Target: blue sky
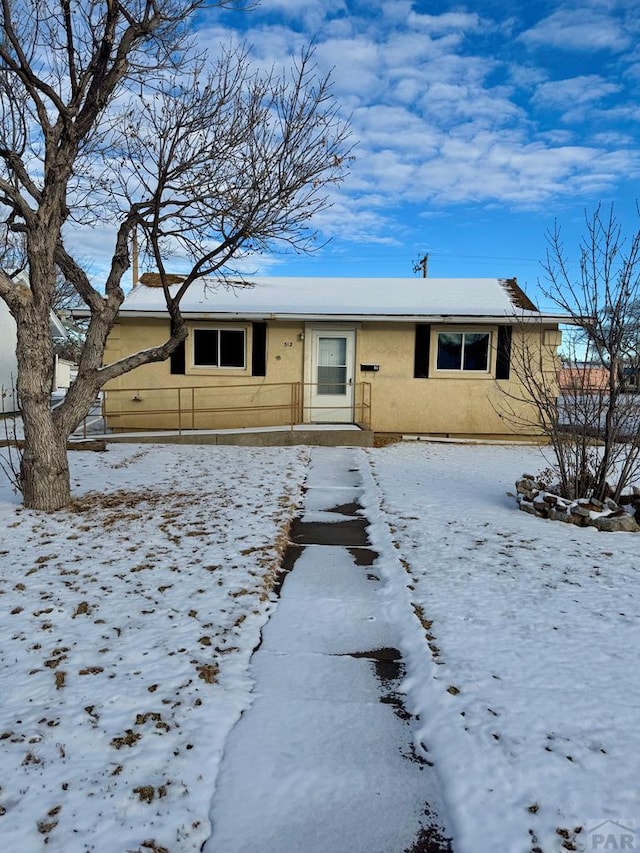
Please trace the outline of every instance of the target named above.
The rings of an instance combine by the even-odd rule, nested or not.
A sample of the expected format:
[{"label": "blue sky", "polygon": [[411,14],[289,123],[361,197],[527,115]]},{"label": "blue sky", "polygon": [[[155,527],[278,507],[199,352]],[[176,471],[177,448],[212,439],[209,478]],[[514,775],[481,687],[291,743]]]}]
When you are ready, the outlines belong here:
[{"label": "blue sky", "polygon": [[265,274],[411,276],[413,263],[428,251],[430,277],[515,276],[534,298],[545,251],[545,232],[558,218],[568,247],[573,247],[583,231],[584,211],[614,200],[620,217],[631,228],[637,225],[635,206],[640,165],[640,23],[633,0],[583,0],[560,3],[489,0],[459,4],[419,0],[265,0],[251,13],[213,11],[199,20],[198,39],[213,53],[221,40],[246,39],[258,60],[279,63],[313,40],[320,70],[332,70],[335,94],[352,126],[356,159],[332,206],[316,224],[332,242],[312,257],[273,256],[257,270]]}]

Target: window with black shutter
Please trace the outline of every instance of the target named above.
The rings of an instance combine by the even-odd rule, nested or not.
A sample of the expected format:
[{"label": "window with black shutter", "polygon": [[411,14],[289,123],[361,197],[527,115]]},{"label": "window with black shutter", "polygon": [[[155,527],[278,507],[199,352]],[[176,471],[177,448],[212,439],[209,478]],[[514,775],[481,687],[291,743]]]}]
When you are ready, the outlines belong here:
[{"label": "window with black shutter", "polygon": [[414,378],[429,378],[429,373],[430,341],[431,327],[429,324],[416,324],[415,333],[415,343]]}]

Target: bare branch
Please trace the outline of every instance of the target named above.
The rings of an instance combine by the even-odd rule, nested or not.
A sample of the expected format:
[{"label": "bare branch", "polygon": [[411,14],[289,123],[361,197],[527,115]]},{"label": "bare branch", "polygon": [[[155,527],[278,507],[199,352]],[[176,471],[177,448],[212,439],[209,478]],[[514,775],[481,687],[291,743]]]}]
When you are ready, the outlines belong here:
[{"label": "bare branch", "polygon": [[[573,273],[558,225],[549,233],[543,290],[573,321],[579,333],[570,343],[568,362],[563,366],[556,362],[552,369],[544,371],[541,364],[535,364],[537,348],[521,346],[521,358],[513,363],[513,369],[523,389],[523,396],[533,401],[540,430],[549,438],[554,454],[562,493],[569,497],[618,497],[640,472],[640,395],[629,392],[625,382],[626,372],[637,375],[640,346],[640,228],[626,238],[612,206],[604,211],[600,205],[590,217],[585,217],[586,232],[578,248],[577,273]],[[591,378],[595,369],[604,379],[596,386]],[[507,404],[507,416],[514,417],[514,407]]]},{"label": "bare branch", "polygon": [[[0,273],[0,295],[10,304],[18,325],[18,387],[24,419],[26,443],[22,469],[27,505],[42,508],[60,507],[69,496],[65,438],[87,412],[102,384],[140,365],[167,358],[186,334],[179,304],[194,278],[205,274],[224,280],[232,264],[247,253],[268,250],[277,242],[298,251],[312,251],[316,236],[311,217],[328,206],[328,189],[341,181],[352,155],[347,124],[341,119],[328,78],[319,76],[311,49],[304,52],[286,73],[256,71],[245,48],[221,47],[214,63],[196,50],[188,25],[194,13],[208,5],[249,9],[254,0],[68,0],[0,1],[0,199],[3,233],[23,242],[30,285],[22,299],[7,276]],[[130,264],[130,241],[135,229],[140,240],[142,258],[159,270],[172,330],[165,343],[104,366],[105,345],[125,295],[121,281]],[[61,279],[86,306],[90,315],[76,379],[63,404],[49,412],[53,354],[48,315],[59,297]],[[93,284],[80,258],[74,255],[67,240],[68,220],[79,225],[107,225],[117,230],[109,270],[101,287]],[[179,288],[169,288],[166,266],[176,258],[186,273]]]}]

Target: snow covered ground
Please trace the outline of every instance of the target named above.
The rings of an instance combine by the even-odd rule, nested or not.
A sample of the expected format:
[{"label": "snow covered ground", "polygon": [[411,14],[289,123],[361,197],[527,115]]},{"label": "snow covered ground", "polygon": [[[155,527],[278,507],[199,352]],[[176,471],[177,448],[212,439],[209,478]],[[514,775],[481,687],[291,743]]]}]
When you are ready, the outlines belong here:
[{"label": "snow covered ground", "polygon": [[[514,510],[513,475],[546,467],[537,450],[518,447],[447,446],[403,444],[370,454],[384,517],[390,525],[398,556],[406,571],[410,601],[423,626],[419,637],[405,621],[405,648],[411,673],[407,687],[413,708],[422,718],[421,739],[431,752],[441,779],[457,853],[586,850],[640,850],[640,757],[640,673],[636,662],[640,643],[640,543],[634,534],[609,534],[538,519]],[[398,598],[405,594],[404,585],[398,585]],[[432,653],[425,656],[425,641]]]},{"label": "snow covered ground", "polygon": [[[272,587],[290,521],[298,508],[309,456],[306,448],[263,448],[113,445],[105,454],[71,453],[76,506],[48,517],[25,511],[6,483],[0,487],[0,675],[0,848],[5,853],[138,851],[142,853],[197,851],[210,834],[208,818],[221,755],[229,731],[251,699],[247,663],[275,601]],[[516,853],[640,849],[639,709],[640,587],[639,539],[632,534],[608,534],[540,520],[517,511],[511,492],[516,477],[547,465],[533,448],[408,443],[357,452],[365,482],[365,507],[408,667],[407,704],[420,717],[418,737],[439,774],[456,853]]]},{"label": "snow covered ground", "polygon": [[306,450],[211,448],[125,445],[111,447],[106,453],[76,452],[71,454],[77,505],[71,510],[43,516],[22,509],[6,487],[1,495],[0,652],[2,695],[0,706],[0,849],[5,853],[30,853],[44,849],[63,852],[197,851],[209,834],[208,815],[220,755],[228,732],[247,703],[251,686],[246,675],[248,661],[273,601],[271,588],[305,471]]}]

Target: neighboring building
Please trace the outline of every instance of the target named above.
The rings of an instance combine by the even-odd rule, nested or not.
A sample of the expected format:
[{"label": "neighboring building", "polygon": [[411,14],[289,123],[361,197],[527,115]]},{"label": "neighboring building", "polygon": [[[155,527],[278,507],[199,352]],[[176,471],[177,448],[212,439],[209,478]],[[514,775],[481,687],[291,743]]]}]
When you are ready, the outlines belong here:
[{"label": "neighboring building", "polygon": [[15,390],[17,375],[16,343],[17,339],[15,321],[3,299],[0,300],[0,414],[13,412],[17,410]]},{"label": "neighboring building", "polygon": [[620,373],[621,382],[623,391],[636,394],[640,391],[640,368],[636,365],[626,365],[621,368]]},{"label": "neighboring building", "polygon": [[[17,335],[16,322],[4,300],[0,299],[0,392],[2,396],[2,405],[0,405],[0,412],[14,412],[19,408],[15,391],[17,379],[17,358],[16,353]],[[74,377],[76,366],[74,362],[56,354],[55,359],[53,392],[67,389]],[[49,329],[56,351],[65,349],[69,342],[69,336],[66,325],[52,310],[49,316]],[[17,284],[29,286],[29,279],[26,272],[20,272],[13,277]]]},{"label": "neighboring building", "polygon": [[558,372],[558,383],[561,393],[567,394],[588,393],[592,394],[604,392],[609,386],[609,371],[605,366],[586,362],[577,362],[571,364],[563,363]]},{"label": "neighboring building", "polygon": [[64,395],[72,383],[77,371],[76,361],[71,356],[74,352],[74,342],[71,337],[69,326],[53,310],[50,314],[50,330],[54,345],[55,353],[55,361],[54,384],[53,392],[59,396]]},{"label": "neighboring building", "polygon": [[[503,390],[522,396],[511,368],[511,348],[538,353],[544,348],[550,371],[555,371],[555,353],[561,339],[558,324],[567,318],[540,313],[513,279],[459,279],[319,278],[255,278],[248,286],[226,287],[208,279],[194,282],[181,305],[189,330],[188,338],[169,361],[143,366],[107,385],[104,409],[111,430],[160,429],[210,429],[275,426],[296,423],[356,423],[383,433],[411,433],[450,436],[505,436],[517,429],[499,413]],[[105,363],[165,341],[170,323],[156,275],[146,274],[126,298],[107,344]]]}]

